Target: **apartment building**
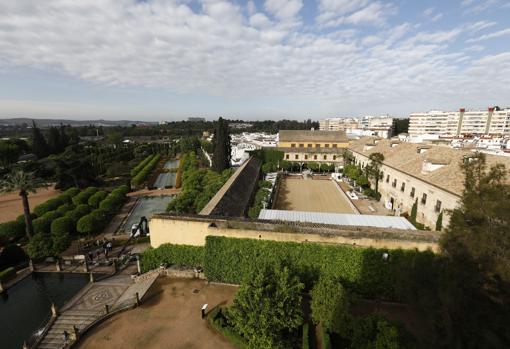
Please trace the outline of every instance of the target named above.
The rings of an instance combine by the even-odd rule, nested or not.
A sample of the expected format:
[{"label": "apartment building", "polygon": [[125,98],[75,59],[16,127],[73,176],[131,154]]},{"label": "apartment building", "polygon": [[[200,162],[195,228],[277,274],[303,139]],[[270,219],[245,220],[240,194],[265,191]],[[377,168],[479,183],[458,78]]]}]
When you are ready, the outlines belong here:
[{"label": "apartment building", "polygon": [[365,116],[360,118],[330,118],[324,119],[319,121],[320,130],[329,131],[345,131],[348,133],[359,135],[371,135],[386,138],[391,137],[393,130],[393,118],[389,116]]},{"label": "apartment building", "polygon": [[289,130],[283,130],[279,131],[278,149],[284,152],[284,160],[296,162],[314,162],[336,164],[342,163],[342,153],[349,145],[349,141],[346,135],[345,131]]},{"label": "apartment building", "polygon": [[[448,211],[458,206],[464,187],[464,178],[460,168],[461,163],[473,155],[472,151],[465,149],[454,149],[446,146],[428,145],[365,137],[358,140],[352,141],[349,147],[354,157],[356,164],[364,167],[369,164],[369,155],[376,152],[383,154],[385,159],[381,168],[383,176],[379,183],[379,191],[381,195],[381,200],[387,208],[403,213],[410,213],[413,205],[417,199],[417,221],[429,227],[434,229],[439,214],[443,211],[443,227],[447,226],[449,222]],[[510,169],[510,157],[487,155],[487,164],[503,163]]]},{"label": "apartment building", "polygon": [[421,113],[410,113],[409,134],[415,136],[426,134],[431,134],[443,136],[478,135],[499,135],[510,134],[510,109],[488,108],[488,111],[466,111],[463,107],[459,111],[453,112],[433,111]]}]

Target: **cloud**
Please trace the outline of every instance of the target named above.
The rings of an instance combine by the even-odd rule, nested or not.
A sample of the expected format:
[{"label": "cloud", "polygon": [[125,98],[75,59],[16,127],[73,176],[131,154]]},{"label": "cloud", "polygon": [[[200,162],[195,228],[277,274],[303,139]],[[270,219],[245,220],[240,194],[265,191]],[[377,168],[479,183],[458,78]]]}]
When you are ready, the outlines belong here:
[{"label": "cloud", "polygon": [[297,16],[303,5],[302,0],[266,0],[264,6],[266,10],[277,18],[281,20],[289,20],[293,19]]},{"label": "cloud", "polygon": [[473,38],[466,40],[467,43],[471,43],[483,41],[491,39],[498,38],[503,36],[510,35],[510,28],[508,28],[506,29],[487,34],[477,37],[478,38]]},{"label": "cloud", "polygon": [[360,25],[372,25],[379,26],[385,24],[389,17],[397,13],[397,9],[394,5],[380,1],[371,2],[367,0],[321,0],[319,4],[319,14],[316,19],[317,23],[325,27],[335,27],[343,24]]},{"label": "cloud", "polygon": [[[391,12],[381,1],[320,1],[321,11],[337,11],[341,15],[325,20],[351,25],[320,32],[295,23],[302,5],[301,1],[271,1],[251,10],[234,2],[206,0],[198,8],[186,2],[173,0],[82,0],[78,2],[66,0],[48,0],[42,1],[19,0],[0,2],[0,70],[36,69],[53,74],[58,74],[97,85],[154,88],[169,94],[217,98],[226,104],[232,101],[252,101],[256,105],[281,101],[299,114],[305,104],[317,108],[317,112],[359,111],[360,104],[366,112],[390,112],[408,107],[429,109],[432,102],[437,106],[476,100],[481,101],[508,100],[510,96],[506,81],[510,81],[509,53],[484,57],[476,44],[469,49],[459,49],[457,41],[461,35],[492,26],[492,22],[479,22],[473,26],[462,25],[439,31],[424,31],[410,23],[390,24],[381,20]],[[369,30],[351,26],[375,22],[386,24]]]},{"label": "cloud", "polygon": [[424,16],[428,18],[430,21],[435,22],[443,18],[443,14],[441,13],[436,13],[436,9],[433,7],[429,7],[431,8],[427,8],[424,12]]}]

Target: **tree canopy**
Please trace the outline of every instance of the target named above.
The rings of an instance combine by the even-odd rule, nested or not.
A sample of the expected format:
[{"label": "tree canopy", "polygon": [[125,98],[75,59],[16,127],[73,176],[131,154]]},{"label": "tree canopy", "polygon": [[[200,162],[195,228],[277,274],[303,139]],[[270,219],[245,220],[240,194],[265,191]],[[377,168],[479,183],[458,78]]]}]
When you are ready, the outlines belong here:
[{"label": "tree canopy", "polygon": [[216,172],[220,173],[224,170],[230,167],[231,152],[230,137],[228,122],[221,117],[218,120],[215,131],[213,141],[214,150],[213,155],[213,168]]}]

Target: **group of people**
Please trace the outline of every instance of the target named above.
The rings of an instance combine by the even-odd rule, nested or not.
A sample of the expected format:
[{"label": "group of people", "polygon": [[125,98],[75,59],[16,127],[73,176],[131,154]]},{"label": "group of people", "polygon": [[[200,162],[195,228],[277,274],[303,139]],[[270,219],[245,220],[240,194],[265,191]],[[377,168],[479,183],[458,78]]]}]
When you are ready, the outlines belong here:
[{"label": "group of people", "polygon": [[108,254],[112,251],[113,247],[113,240],[109,240],[105,238],[102,240],[96,240],[94,243],[95,249],[88,252],[88,258],[90,262],[93,262],[95,259],[100,257],[103,252],[106,259],[108,259]]}]

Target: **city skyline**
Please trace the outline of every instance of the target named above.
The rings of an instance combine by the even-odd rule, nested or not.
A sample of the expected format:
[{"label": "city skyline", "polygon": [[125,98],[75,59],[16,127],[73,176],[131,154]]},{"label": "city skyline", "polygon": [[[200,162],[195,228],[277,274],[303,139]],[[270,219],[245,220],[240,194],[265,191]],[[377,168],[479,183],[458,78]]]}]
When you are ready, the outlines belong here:
[{"label": "city skyline", "polygon": [[403,1],[339,0],[193,1],[147,0],[101,1],[85,0],[78,3],[61,0],[37,1],[0,2],[0,118],[45,118],[131,120],[152,121],[185,119],[191,116],[201,116],[210,120],[220,115],[233,119],[279,119],[284,117],[298,119],[389,114],[398,117],[406,117],[412,112],[435,110],[456,110],[460,107],[484,110],[490,106],[508,107],[510,95],[507,83],[510,78],[510,28],[504,19],[510,14],[510,4],[501,0],[430,1],[422,3]]}]

